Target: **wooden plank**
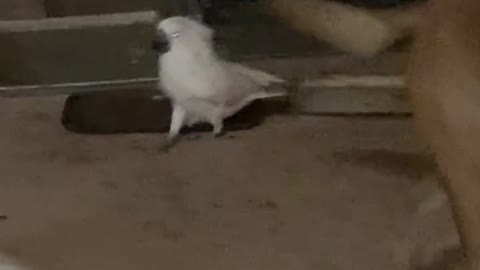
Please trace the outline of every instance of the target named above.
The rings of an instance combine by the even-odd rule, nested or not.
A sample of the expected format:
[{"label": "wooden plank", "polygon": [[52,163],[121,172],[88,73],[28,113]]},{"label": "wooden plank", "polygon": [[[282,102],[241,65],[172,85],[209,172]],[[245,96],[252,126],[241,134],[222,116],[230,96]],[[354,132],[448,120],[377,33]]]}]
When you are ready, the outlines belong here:
[{"label": "wooden plank", "polygon": [[315,114],[317,115],[328,114],[407,114],[411,112],[410,106],[406,97],[406,89],[378,88],[324,88],[320,89],[305,88],[298,90],[298,95],[293,103],[295,112],[302,114]]},{"label": "wooden plank", "polygon": [[251,66],[271,72],[290,80],[301,81],[311,79],[317,79],[330,74],[373,75],[371,74],[382,75],[398,75],[404,72],[407,62],[407,52],[388,52],[373,58],[357,58],[343,54],[329,54],[313,56],[288,57],[274,58],[256,56],[252,57],[242,57],[241,62]]},{"label": "wooden plank", "polygon": [[313,81],[309,81],[303,82],[296,92],[292,102],[294,110],[298,113],[305,114],[406,114],[412,112],[408,101],[407,92],[403,80],[401,76],[376,76],[366,75],[362,76],[340,75],[336,75]]},{"label": "wooden plank", "polygon": [[156,30],[155,24],[158,20],[156,12],[137,12],[135,13],[116,14],[97,16],[86,16],[62,18],[52,18],[40,20],[12,21],[0,22],[0,63],[0,86],[38,85],[135,79],[146,77],[157,77],[157,56],[151,48],[151,42]]}]

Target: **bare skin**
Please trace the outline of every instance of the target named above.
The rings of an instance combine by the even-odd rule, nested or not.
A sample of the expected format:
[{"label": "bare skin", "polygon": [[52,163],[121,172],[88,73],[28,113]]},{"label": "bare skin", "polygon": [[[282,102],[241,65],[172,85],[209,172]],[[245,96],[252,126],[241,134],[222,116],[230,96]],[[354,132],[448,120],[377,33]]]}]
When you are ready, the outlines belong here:
[{"label": "bare skin", "polygon": [[412,35],[417,25],[421,22],[422,18],[417,12],[423,8],[423,2],[421,2],[390,9],[372,9],[360,8],[336,1],[324,0],[261,0],[260,2],[267,13],[277,17],[282,21],[296,30],[312,36],[346,52],[361,56],[373,56],[389,47],[396,41],[404,39]]},{"label": "bare skin", "polygon": [[416,123],[429,142],[445,177],[444,184],[450,199],[466,257],[466,262],[455,269],[480,270],[480,142],[480,73],[480,0],[433,0],[425,14],[426,22],[419,32],[412,57],[411,67],[409,71],[409,80],[414,108]]}]

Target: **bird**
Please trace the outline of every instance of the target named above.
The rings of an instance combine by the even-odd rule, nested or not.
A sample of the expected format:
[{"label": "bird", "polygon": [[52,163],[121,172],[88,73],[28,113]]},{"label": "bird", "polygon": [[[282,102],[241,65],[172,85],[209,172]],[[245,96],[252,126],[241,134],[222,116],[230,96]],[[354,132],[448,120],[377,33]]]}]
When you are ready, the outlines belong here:
[{"label": "bird", "polygon": [[173,16],[162,20],[158,23],[156,36],[154,42],[154,47],[160,54],[158,62],[159,66],[159,87],[171,102],[172,106],[171,120],[167,143],[161,148],[168,151],[177,141],[181,128],[186,125],[191,126],[197,123],[208,123],[212,125],[215,137],[223,135],[223,123],[224,119],[232,116],[255,100],[288,95],[287,90],[268,90],[269,86],[287,83],[284,79],[272,74],[237,63],[222,59],[215,50],[213,39],[215,32],[212,28],[201,22],[185,16]]}]

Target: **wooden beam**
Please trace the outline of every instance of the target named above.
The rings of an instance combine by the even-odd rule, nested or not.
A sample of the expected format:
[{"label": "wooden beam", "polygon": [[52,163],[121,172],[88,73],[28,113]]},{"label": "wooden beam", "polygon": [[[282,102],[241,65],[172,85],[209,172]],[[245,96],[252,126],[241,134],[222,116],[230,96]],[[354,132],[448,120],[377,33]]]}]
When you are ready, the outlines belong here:
[{"label": "wooden beam", "polygon": [[292,104],[296,112],[304,114],[405,114],[410,113],[410,107],[407,98],[405,84],[402,76],[392,75],[354,75],[336,74],[313,80],[308,80],[303,82],[298,89],[293,100]]}]

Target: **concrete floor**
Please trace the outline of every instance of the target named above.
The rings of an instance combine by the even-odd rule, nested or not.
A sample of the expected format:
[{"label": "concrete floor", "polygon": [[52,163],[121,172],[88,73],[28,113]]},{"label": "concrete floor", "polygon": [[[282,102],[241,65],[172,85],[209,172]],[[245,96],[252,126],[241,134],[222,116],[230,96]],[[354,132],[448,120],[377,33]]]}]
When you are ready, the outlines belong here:
[{"label": "concrete floor", "polygon": [[235,133],[235,138],[212,139],[208,137],[183,142],[166,155],[157,152],[158,145],[166,138],[162,135],[82,136],[65,132],[58,123],[63,99],[40,98],[36,99],[0,100],[0,218],[0,253],[32,270],[118,270],[129,269],[156,270],[160,269],[177,270],[197,269],[220,270],[347,270],[406,269],[411,257],[433,256],[438,251],[457,243],[447,203],[419,214],[417,210],[437,194],[433,182],[435,169],[430,159],[418,145],[409,120],[384,118],[273,117],[262,126],[250,131]]}]

